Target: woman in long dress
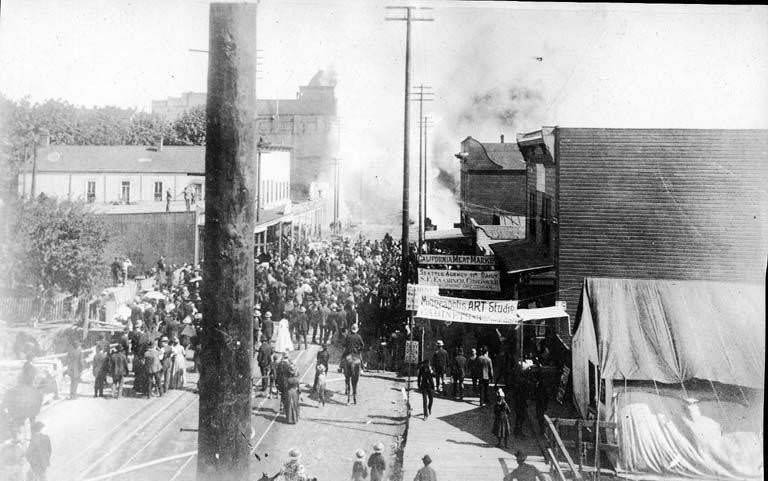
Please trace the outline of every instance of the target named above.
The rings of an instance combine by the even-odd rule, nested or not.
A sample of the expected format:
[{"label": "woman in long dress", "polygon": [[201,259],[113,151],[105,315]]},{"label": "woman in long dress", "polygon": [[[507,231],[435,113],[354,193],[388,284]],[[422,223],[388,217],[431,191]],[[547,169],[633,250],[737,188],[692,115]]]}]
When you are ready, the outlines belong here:
[{"label": "woman in long dress", "polygon": [[171,347],[173,354],[172,375],[170,388],[174,389],[183,389],[186,379],[186,352],[184,347],[180,344],[178,336],[173,336],[173,344]]},{"label": "woman in long dress", "polygon": [[289,376],[286,380],[286,393],[284,397],[284,406],[286,418],[286,422],[289,424],[294,424],[298,423],[300,406],[299,391],[299,380],[297,371],[294,365],[289,372]]},{"label": "woman in long dress", "polygon": [[279,321],[278,328],[277,339],[275,349],[276,352],[288,352],[294,350],[294,346],[291,338],[289,326],[289,321],[284,318]]}]

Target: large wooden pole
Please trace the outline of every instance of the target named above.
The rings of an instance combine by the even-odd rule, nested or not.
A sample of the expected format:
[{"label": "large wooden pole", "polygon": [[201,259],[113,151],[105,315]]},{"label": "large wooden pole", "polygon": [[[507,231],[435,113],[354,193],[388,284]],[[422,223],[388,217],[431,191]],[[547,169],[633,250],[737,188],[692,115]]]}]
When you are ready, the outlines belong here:
[{"label": "large wooden pole", "polygon": [[256,180],[255,163],[255,144],[252,123],[255,117],[256,31],[256,4],[213,4],[210,8],[208,91],[207,102],[205,237],[204,281],[202,291],[203,319],[201,337],[201,358],[197,479],[208,481],[245,481],[250,477],[251,397],[252,313],[254,281],[254,229]]},{"label": "large wooden pole", "polygon": [[409,267],[409,184],[410,180],[409,175],[410,117],[410,107],[411,59],[411,7],[406,7],[406,41],[405,64],[405,84],[404,107],[404,141],[403,174],[402,214],[401,255],[401,301],[404,306],[407,290]]}]

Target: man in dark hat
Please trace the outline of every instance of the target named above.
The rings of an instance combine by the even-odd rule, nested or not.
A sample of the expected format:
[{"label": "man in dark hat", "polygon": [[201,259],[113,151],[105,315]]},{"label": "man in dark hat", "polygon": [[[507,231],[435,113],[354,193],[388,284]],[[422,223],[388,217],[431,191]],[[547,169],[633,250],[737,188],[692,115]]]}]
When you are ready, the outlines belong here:
[{"label": "man in dark hat", "polygon": [[414,478],[414,481],[437,481],[437,476],[435,471],[431,466],[432,461],[430,455],[425,455],[422,459],[424,466],[419,470]]},{"label": "man in dark hat", "polygon": [[[316,366],[324,365],[326,374],[328,372],[329,358],[329,354],[326,343],[322,343],[321,350],[317,353],[316,360]],[[313,392],[317,392],[318,377],[319,373],[316,373],[313,385]]]},{"label": "man in dark hat", "polygon": [[32,424],[32,433],[28,447],[25,456],[30,466],[30,471],[27,479],[35,481],[45,481],[47,468],[50,466],[50,459],[52,451],[50,437],[41,432],[44,425],[42,422],[37,421]]},{"label": "man in dark hat", "polygon": [[300,306],[298,312],[295,317],[295,321],[297,344],[297,348],[300,348],[303,339],[304,349],[308,349],[307,339],[307,335],[309,328],[309,322],[305,306]]},{"label": "man in dark hat", "polygon": [[504,477],[504,481],[535,481],[539,480],[543,481],[545,479],[536,467],[526,463],[525,462],[527,455],[523,452],[519,450],[515,454],[516,462],[517,460],[518,467]]},{"label": "man in dark hat", "polygon": [[257,362],[259,366],[262,380],[262,391],[266,391],[269,386],[269,381],[270,373],[273,368],[272,363],[272,359],[273,349],[271,343],[263,335],[262,337],[257,356]]},{"label": "man in dark hat", "polygon": [[113,381],[113,397],[119,398],[122,393],[123,385],[123,378],[128,375],[128,362],[125,354],[123,345],[118,344],[116,352],[112,354],[110,362],[111,374]]}]

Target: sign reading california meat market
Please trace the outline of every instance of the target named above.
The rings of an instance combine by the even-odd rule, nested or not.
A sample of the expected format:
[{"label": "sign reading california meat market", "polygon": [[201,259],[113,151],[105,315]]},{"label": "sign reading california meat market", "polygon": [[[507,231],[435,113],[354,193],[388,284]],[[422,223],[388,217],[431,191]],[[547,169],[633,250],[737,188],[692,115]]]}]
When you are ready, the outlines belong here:
[{"label": "sign reading california meat market", "polygon": [[468,265],[491,266],[495,265],[496,261],[495,256],[455,255],[433,255],[423,254],[418,256],[419,264],[424,265]]},{"label": "sign reading california meat market", "polygon": [[423,284],[434,285],[444,289],[486,291],[500,292],[500,276],[498,271],[481,271],[449,270],[418,268],[419,284]]},{"label": "sign reading california meat market", "polygon": [[508,301],[469,299],[439,296],[425,294],[421,296],[416,316],[420,318],[439,320],[449,322],[475,323],[482,324],[516,324],[520,319],[517,313],[517,307],[518,301]]}]

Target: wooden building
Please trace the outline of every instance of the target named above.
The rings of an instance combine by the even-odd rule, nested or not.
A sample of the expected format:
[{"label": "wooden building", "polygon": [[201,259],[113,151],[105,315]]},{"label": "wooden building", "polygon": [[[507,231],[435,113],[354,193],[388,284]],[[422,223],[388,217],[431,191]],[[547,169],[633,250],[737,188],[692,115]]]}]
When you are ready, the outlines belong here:
[{"label": "wooden building", "polygon": [[[529,238],[540,252],[551,252],[553,262],[556,298],[566,302],[569,315],[574,319],[585,278],[669,279],[764,283],[768,256],[767,230],[768,204],[768,130],[614,129],[550,127],[518,136],[518,144],[528,167]],[[512,247],[507,255],[515,256]]]}]

